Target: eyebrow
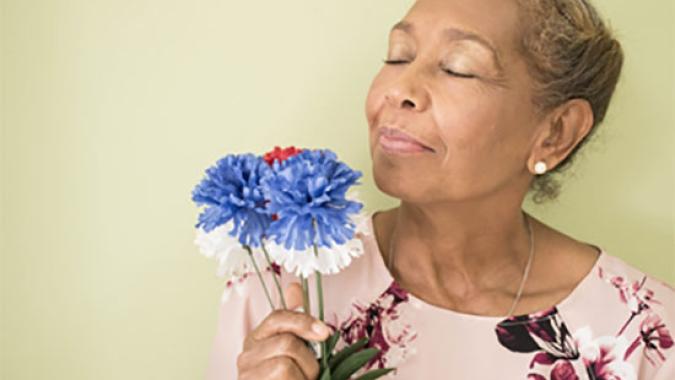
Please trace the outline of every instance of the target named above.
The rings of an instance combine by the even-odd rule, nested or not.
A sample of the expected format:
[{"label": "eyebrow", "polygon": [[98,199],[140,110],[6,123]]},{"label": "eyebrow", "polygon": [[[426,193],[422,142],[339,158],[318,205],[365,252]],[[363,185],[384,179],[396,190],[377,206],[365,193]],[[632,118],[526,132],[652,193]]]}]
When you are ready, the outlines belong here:
[{"label": "eyebrow", "polygon": [[[468,40],[476,42],[482,45],[491,52],[498,68],[501,72],[503,68],[498,50],[487,40],[479,35],[465,30],[451,27],[444,29],[442,33],[451,41],[458,40]],[[400,30],[409,34],[413,34],[414,30],[414,24],[404,20],[398,22],[392,27],[390,32],[396,30]]]}]

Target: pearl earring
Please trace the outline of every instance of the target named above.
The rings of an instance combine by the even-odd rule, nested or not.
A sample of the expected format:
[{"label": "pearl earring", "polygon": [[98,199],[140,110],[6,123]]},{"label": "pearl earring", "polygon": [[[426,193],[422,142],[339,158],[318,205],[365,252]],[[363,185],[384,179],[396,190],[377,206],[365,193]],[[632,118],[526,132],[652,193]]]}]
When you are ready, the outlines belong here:
[{"label": "pearl earring", "polygon": [[543,161],[539,161],[535,164],[534,169],[537,175],[538,174],[544,174],[547,170],[547,166],[545,162]]}]

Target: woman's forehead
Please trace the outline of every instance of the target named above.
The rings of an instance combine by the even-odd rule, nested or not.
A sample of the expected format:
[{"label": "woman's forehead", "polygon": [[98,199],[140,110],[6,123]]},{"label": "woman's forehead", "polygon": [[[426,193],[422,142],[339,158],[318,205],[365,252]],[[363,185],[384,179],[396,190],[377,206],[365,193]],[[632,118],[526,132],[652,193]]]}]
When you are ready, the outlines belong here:
[{"label": "woman's forehead", "polygon": [[483,41],[497,50],[509,50],[517,30],[519,16],[517,0],[417,0],[402,20],[393,27],[400,29],[407,29],[427,38],[443,38],[449,33],[463,33],[479,42]]}]

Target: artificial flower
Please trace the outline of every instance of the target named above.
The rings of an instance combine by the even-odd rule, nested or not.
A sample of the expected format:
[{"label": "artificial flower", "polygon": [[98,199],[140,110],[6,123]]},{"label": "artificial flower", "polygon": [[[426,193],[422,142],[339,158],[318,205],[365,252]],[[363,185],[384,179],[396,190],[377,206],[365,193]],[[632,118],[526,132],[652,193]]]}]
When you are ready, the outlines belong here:
[{"label": "artificial flower", "polygon": [[281,162],[291,157],[296,155],[302,151],[302,149],[296,148],[293,146],[288,147],[283,149],[276,145],[273,150],[265,153],[263,156],[263,158],[268,165],[273,165],[274,161],[277,160]]},{"label": "artificial flower", "polygon": [[305,150],[281,162],[274,161],[272,168],[261,181],[265,197],[269,202],[267,206],[269,214],[276,214],[278,219],[271,223],[267,232],[267,237],[286,249],[301,252],[314,245],[329,248],[336,244],[344,244],[353,237],[355,225],[350,216],[359,212],[362,207],[361,203],[346,198],[346,191],[362,176],[361,172],[353,170],[339,160],[331,150]]},{"label": "artificial flower", "polygon": [[[285,160],[302,152],[302,149],[296,148],[292,146],[281,149],[279,146],[275,146],[274,149],[263,154],[263,158],[266,163],[271,166],[273,165],[275,161],[283,162]],[[271,215],[272,221],[276,221],[279,217],[273,213]]]},{"label": "artificial flower", "polygon": [[194,242],[199,248],[200,253],[209,258],[215,259],[218,263],[218,267],[216,271],[216,275],[228,279],[236,279],[248,273],[252,270],[248,252],[244,249],[235,237],[231,236],[228,232],[232,227],[232,222],[221,225],[208,232],[201,228],[197,228]]},{"label": "artificial flower", "polygon": [[[273,261],[283,267],[286,271],[305,278],[317,271],[322,274],[335,274],[350,265],[353,258],[363,255],[364,249],[361,237],[368,233],[368,217],[363,211],[349,216],[348,221],[355,226],[352,238],[341,244],[336,244],[331,247],[316,245],[316,253],[313,246],[308,246],[304,249],[287,248],[273,240],[266,242],[266,246]],[[358,199],[358,192],[351,188],[345,198],[351,202],[360,203]],[[272,222],[272,226],[278,222]]]},{"label": "artificial flower", "polygon": [[[342,244],[329,248],[321,246],[317,247],[317,255],[311,246],[303,250],[288,249],[274,242],[269,242],[266,246],[272,260],[282,266],[286,271],[306,278],[317,271],[323,274],[334,274],[350,265],[352,259],[362,255],[364,251],[362,240],[357,238],[353,238]],[[353,217],[352,219],[356,225],[355,235],[365,230],[366,216],[360,213]]]},{"label": "artificial flower", "polygon": [[266,210],[266,204],[260,182],[261,178],[271,172],[271,168],[259,157],[252,154],[243,154],[239,155],[228,155],[219,160],[214,166],[207,168],[205,176],[192,192],[192,199],[196,204],[208,206],[199,216],[196,227],[208,232],[219,226],[233,220],[233,228],[229,235],[238,237],[238,241],[243,245],[254,247],[258,247],[262,238],[272,219]]},{"label": "artificial flower", "polygon": [[[278,146],[261,157],[250,154],[225,156],[206,171],[206,177],[193,189],[192,198],[195,203],[208,206],[198,217],[196,243],[205,256],[217,259],[219,263],[217,275],[228,277],[222,299],[226,301],[232,290],[243,293],[242,284],[252,273],[257,275],[272,310],[276,308],[256,259],[254,248],[260,246],[277,289],[282,307],[287,308],[278,277],[281,266],[301,277],[303,290],[303,308],[310,313],[308,277],[315,273],[318,299],[318,319],[325,320],[321,274],[333,274],[348,266],[353,258],[363,254],[363,244],[358,234],[366,234],[369,218],[359,212],[364,205],[346,192],[363,175],[337,160],[336,154],[328,150],[303,150],[292,147],[282,149]],[[341,337],[337,330],[327,341],[321,342],[320,378],[340,380],[348,378],[380,353],[380,348],[363,349],[368,342],[367,337],[334,353],[335,344]],[[376,379],[394,370],[393,368],[379,368],[365,374],[363,378]]]},{"label": "artificial flower", "polygon": [[241,245],[239,241],[228,233],[228,230],[232,229],[232,221],[227,223],[219,226],[208,232],[201,228],[197,229],[196,236],[194,242],[199,248],[199,251],[208,258],[215,259],[218,263],[216,274],[217,276],[225,279],[225,287],[221,299],[222,303],[228,300],[233,290],[240,296],[244,293],[244,285],[247,279],[256,274],[256,270],[251,261],[255,260],[259,269],[270,272],[272,276],[280,275],[280,267],[274,263],[266,263],[259,250],[249,250],[245,247]]}]

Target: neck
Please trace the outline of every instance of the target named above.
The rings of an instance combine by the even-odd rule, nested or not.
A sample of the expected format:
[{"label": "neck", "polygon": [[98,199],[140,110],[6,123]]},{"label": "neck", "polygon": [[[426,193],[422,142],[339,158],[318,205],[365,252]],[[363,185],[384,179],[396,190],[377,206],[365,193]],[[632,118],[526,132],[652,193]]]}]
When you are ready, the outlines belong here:
[{"label": "neck", "polygon": [[432,204],[422,205],[403,202],[393,213],[387,257],[394,260],[392,272],[406,284],[434,290],[458,298],[471,297],[484,291],[505,290],[515,292],[529,256],[530,240],[527,230],[525,216],[519,207],[510,207],[504,203],[498,204]]}]

